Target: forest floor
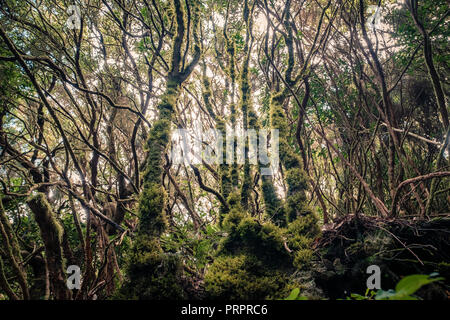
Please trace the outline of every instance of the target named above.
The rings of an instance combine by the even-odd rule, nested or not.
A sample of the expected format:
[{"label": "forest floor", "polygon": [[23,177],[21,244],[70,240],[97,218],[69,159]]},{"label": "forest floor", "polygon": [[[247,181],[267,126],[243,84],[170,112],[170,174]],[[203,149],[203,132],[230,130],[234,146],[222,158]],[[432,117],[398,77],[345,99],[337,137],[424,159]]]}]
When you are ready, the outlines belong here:
[{"label": "forest floor", "polygon": [[448,288],[450,276],[450,217],[437,217],[430,220],[408,220],[399,218],[390,220],[359,215],[348,215],[332,225],[325,225],[321,237],[316,241],[315,246],[318,258],[312,271],[316,285],[322,290],[324,295],[331,299],[347,297],[350,293],[364,294],[366,287],[366,280],[370,275],[365,272],[369,265],[376,265],[380,267],[382,273],[381,287],[385,290],[394,288],[396,283],[404,276],[412,274],[426,274],[437,273],[446,279],[443,283],[434,283],[420,290],[417,294],[424,299],[448,299],[450,295]]}]

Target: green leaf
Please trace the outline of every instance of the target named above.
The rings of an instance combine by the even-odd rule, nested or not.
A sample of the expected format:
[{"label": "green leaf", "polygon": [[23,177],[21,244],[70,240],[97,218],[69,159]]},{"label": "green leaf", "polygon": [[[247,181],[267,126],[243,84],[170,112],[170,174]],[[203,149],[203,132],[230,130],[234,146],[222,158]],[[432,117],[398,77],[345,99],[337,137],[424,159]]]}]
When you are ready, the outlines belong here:
[{"label": "green leaf", "polygon": [[356,300],[365,300],[368,298],[365,296],[363,296],[359,294],[352,293],[351,295],[351,299],[352,298]]},{"label": "green leaf", "polygon": [[410,295],[414,293],[423,286],[430,283],[445,279],[441,277],[439,278],[432,278],[428,275],[411,275],[405,277],[399,281],[395,288],[396,296],[401,297],[405,297]]},{"label": "green leaf", "polygon": [[298,288],[296,288],[292,290],[290,294],[285,300],[296,300],[296,299],[298,296],[300,292],[300,289]]}]

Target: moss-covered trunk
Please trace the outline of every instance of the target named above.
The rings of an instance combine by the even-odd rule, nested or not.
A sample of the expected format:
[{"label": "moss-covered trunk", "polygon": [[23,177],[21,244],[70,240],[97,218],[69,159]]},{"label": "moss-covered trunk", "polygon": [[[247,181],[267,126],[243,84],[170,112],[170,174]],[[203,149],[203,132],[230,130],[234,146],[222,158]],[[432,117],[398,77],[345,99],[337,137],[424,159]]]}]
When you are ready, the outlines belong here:
[{"label": "moss-covered trunk", "polygon": [[169,145],[171,133],[171,127],[177,101],[182,85],[194,68],[200,57],[200,52],[197,35],[195,31],[198,26],[198,12],[194,3],[190,3],[192,14],[195,45],[195,51],[192,61],[183,69],[184,63],[182,55],[182,48],[185,35],[185,15],[183,5],[179,0],[174,0],[173,4],[175,15],[176,32],[173,39],[172,45],[171,68],[167,78],[166,89],[157,107],[158,111],[158,118],[151,129],[147,143],[148,154],[142,184],[142,190],[139,202],[139,217],[138,234],[132,248],[128,271],[128,282],[123,286],[121,294],[126,298],[137,299],[178,299],[186,297],[181,283],[182,267],[180,259],[175,255],[164,253],[160,243],[160,238],[167,229],[167,220],[165,211],[166,195],[162,182],[164,155]]},{"label": "moss-covered trunk", "polygon": [[33,213],[41,232],[41,236],[44,243],[46,256],[46,262],[48,270],[51,287],[55,298],[59,300],[67,300],[71,298],[71,294],[66,285],[65,263],[63,253],[62,243],[64,230],[54,215],[53,211],[43,193],[38,193],[37,195],[30,197],[27,201],[27,203]]}]

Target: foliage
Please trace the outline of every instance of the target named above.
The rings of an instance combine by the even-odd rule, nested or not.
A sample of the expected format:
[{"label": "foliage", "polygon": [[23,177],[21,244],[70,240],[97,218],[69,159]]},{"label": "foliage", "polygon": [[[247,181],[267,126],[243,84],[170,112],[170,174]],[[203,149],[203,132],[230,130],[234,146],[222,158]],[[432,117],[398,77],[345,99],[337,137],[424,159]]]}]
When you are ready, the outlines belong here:
[{"label": "foliage", "polygon": [[[67,9],[70,3],[56,0],[29,1],[1,0],[0,13],[0,299],[277,299],[289,295],[289,299],[342,297],[341,289],[360,291],[366,263],[390,266],[385,276],[392,286],[403,274],[438,272],[448,279],[448,222],[450,177],[448,147],[449,37],[448,0],[370,1],[286,1],[232,0],[76,1],[80,15]],[[270,176],[262,173],[269,165],[256,156],[257,163],[250,161],[252,147],[247,138],[238,152],[238,141],[247,129],[262,135],[258,145],[270,147],[267,156],[279,156]],[[394,291],[366,294],[365,298],[414,298],[414,291],[434,278],[415,277],[402,280]],[[78,290],[67,290],[65,268],[73,263],[82,269],[82,287]],[[381,24],[369,25],[374,5],[380,5]],[[208,149],[224,160],[220,163],[204,159]],[[223,134],[222,149],[212,148],[217,133]],[[178,129],[187,129],[187,141],[181,138]]]},{"label": "foliage", "polygon": [[436,277],[435,278],[436,274],[426,275],[422,275],[418,274],[416,275],[410,275],[403,278],[396,284],[395,290],[391,289],[386,291],[380,289],[375,292],[371,290],[367,290],[364,296],[356,294],[351,294],[351,298],[358,300],[415,300],[419,299],[413,294],[422,287],[428,284],[438,281],[445,280],[441,277]]}]

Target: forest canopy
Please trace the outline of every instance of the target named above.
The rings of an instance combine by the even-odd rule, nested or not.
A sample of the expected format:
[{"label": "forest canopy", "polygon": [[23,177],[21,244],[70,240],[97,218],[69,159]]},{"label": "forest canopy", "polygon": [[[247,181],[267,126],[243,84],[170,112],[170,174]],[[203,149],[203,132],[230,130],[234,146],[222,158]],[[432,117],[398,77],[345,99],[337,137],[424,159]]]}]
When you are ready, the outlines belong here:
[{"label": "forest canopy", "polygon": [[[0,300],[62,299],[281,299],[298,287],[301,295],[313,299],[345,298],[345,292],[365,293],[367,265],[382,266],[384,289],[392,288],[404,275],[437,273],[450,279],[450,198],[449,117],[448,98],[450,89],[449,8],[447,0],[93,0],[0,0]],[[421,298],[448,298],[449,283],[436,283]],[[69,265],[81,273],[80,287],[68,288]]]}]

